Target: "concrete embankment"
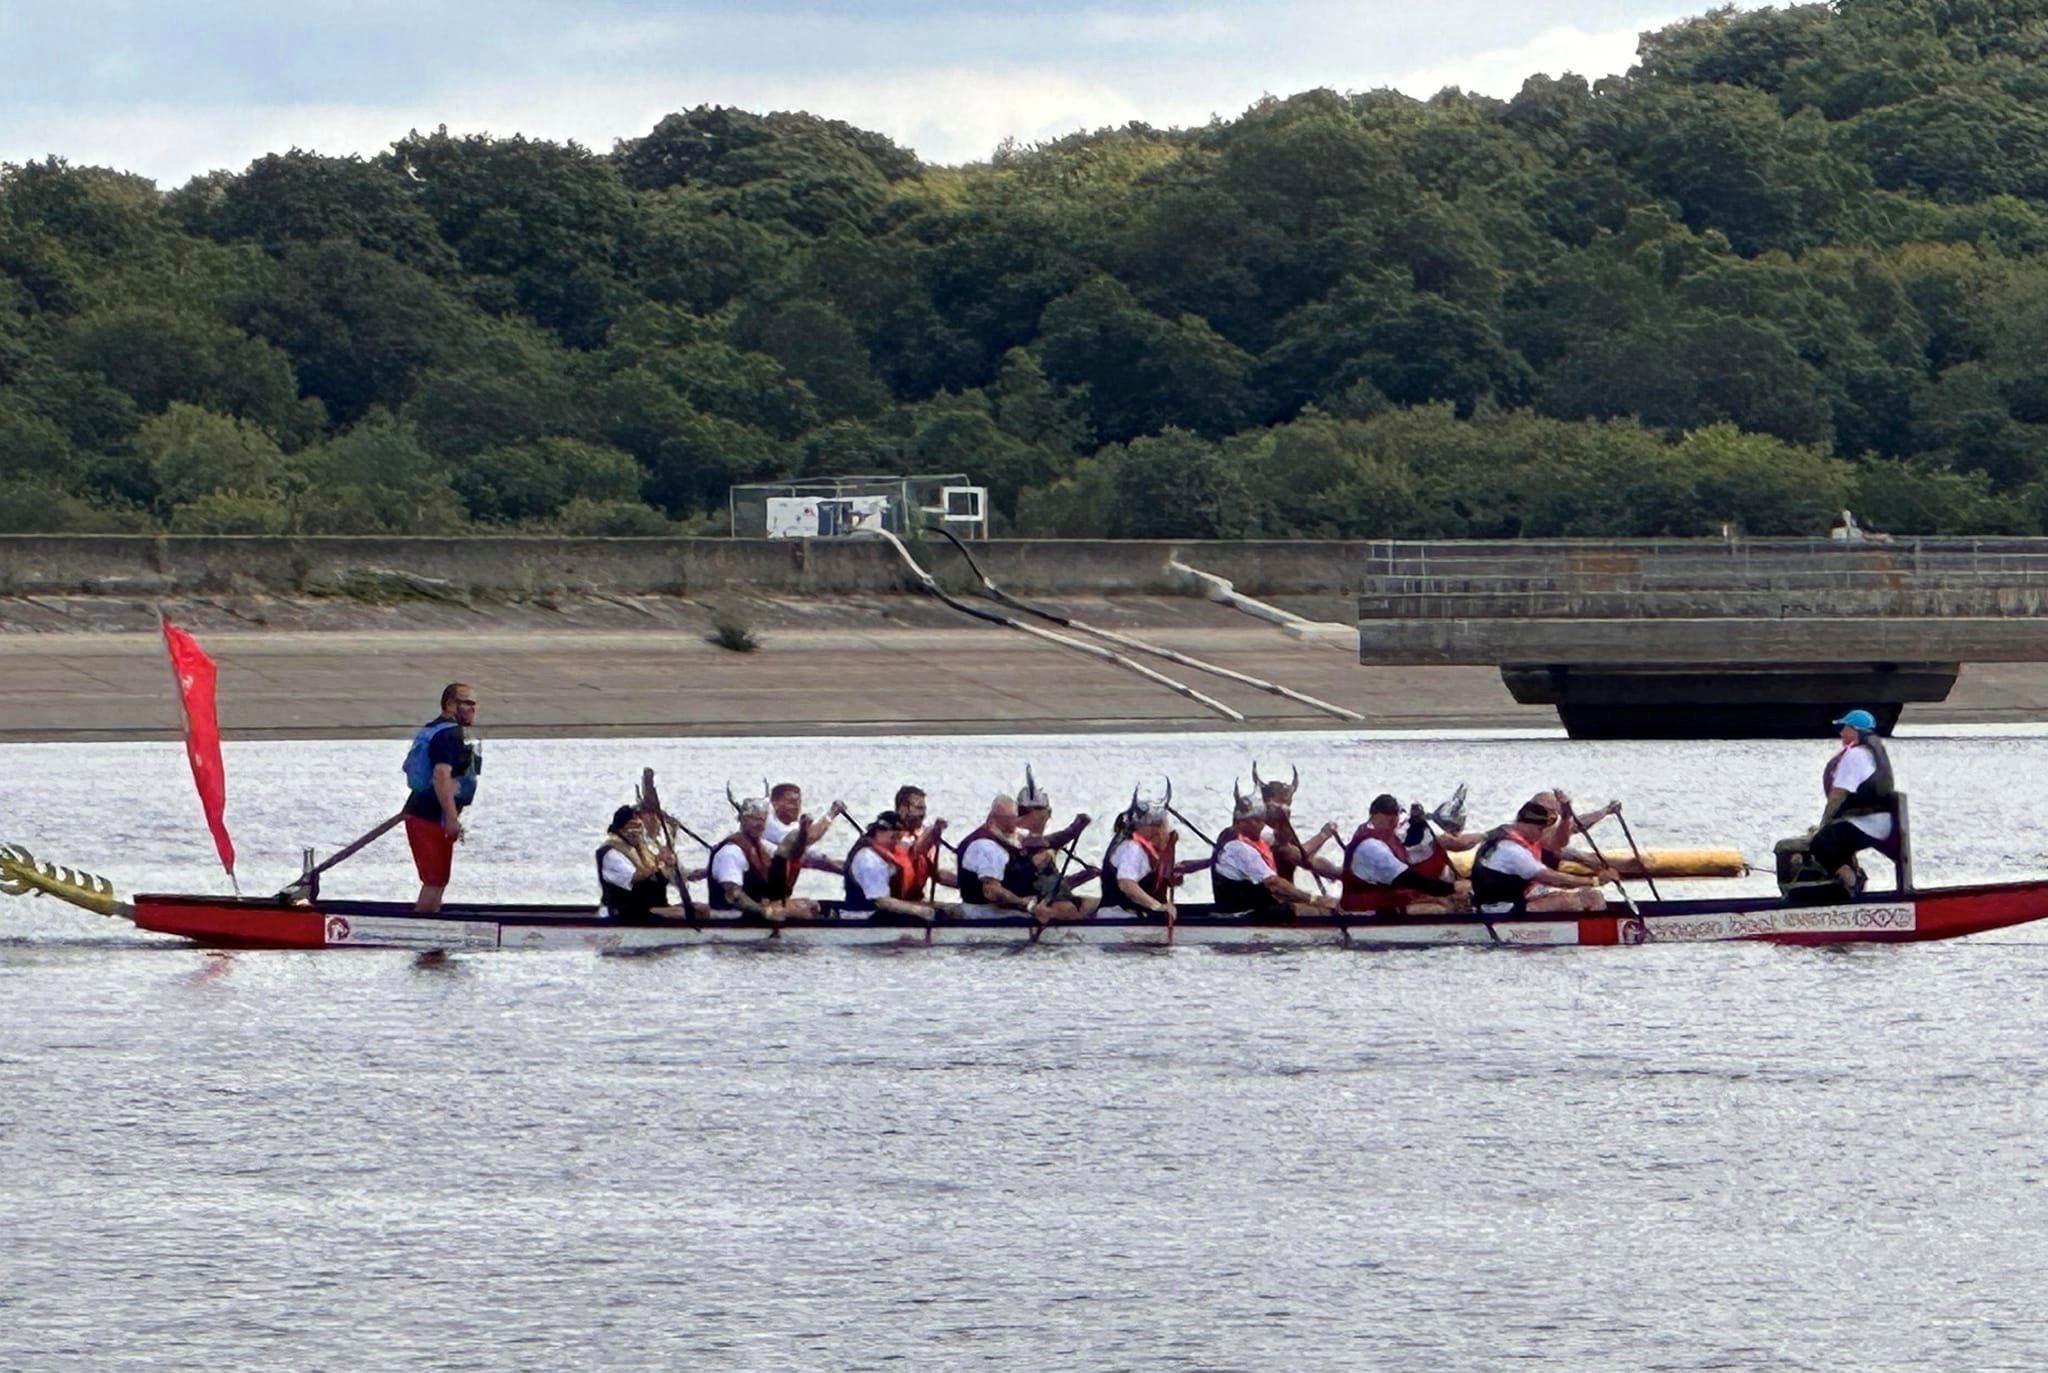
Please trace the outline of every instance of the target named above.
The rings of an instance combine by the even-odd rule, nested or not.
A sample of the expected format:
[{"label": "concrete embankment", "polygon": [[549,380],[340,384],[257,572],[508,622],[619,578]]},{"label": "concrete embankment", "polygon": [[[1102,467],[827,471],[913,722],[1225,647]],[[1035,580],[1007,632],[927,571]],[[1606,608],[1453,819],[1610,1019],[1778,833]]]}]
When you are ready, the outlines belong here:
[{"label": "concrete embankment", "polygon": [[[223,724],[232,737],[399,734],[432,711],[434,693],[451,677],[472,680],[487,699],[486,727],[504,734],[761,734],[1234,728],[1190,701],[1111,664],[969,620],[910,589],[894,553],[879,544],[707,540],[86,538],[0,537],[0,739],[175,737],[178,725],[154,628],[158,608],[195,629],[220,663]],[[1360,711],[1368,728],[1554,728],[1549,707],[1517,704],[1490,665],[1360,665],[1346,640],[1303,638],[1201,599],[1166,567],[1173,554],[1315,620],[1351,622],[1361,593],[1399,546],[1362,543],[995,542],[975,550],[998,583],[1080,617]],[[1948,701],[1913,708],[1912,723],[2048,719],[2048,667],[2016,663],[1967,667]],[[1251,728],[1346,727],[1293,701],[1147,659],[1244,713]],[[747,621],[763,647],[736,655],[707,641],[715,610]],[[959,556],[942,544],[924,554],[942,583],[969,594],[974,584]]]},{"label": "concrete embankment", "polygon": [[[444,598],[497,601],[595,593],[629,596],[701,597],[735,589],[799,597],[902,593],[914,585],[889,546],[873,540],[649,539],[572,539],[512,536],[451,539],[340,537],[56,536],[0,536],[0,594],[202,595],[241,592],[379,600]],[[1367,542],[1261,541],[1214,542],[1067,540],[999,540],[976,545],[976,555],[993,579],[1018,594],[1135,596],[1184,594],[1188,586],[1167,567],[1175,552],[1251,594],[1344,599],[1358,594],[1386,545]],[[943,542],[926,542],[921,553],[930,572],[951,590],[970,591],[976,584],[963,559]],[[1349,622],[1354,609],[1342,604],[1340,618]]]}]

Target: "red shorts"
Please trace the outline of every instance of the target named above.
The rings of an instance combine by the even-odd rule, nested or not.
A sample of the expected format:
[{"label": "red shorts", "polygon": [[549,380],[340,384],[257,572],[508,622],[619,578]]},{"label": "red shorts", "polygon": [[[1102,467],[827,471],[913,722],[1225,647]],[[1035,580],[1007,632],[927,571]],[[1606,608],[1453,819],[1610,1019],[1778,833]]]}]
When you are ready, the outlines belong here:
[{"label": "red shorts", "polygon": [[446,834],[439,819],[430,820],[409,813],[404,816],[404,826],[420,882],[426,886],[445,887],[450,880],[455,839]]}]

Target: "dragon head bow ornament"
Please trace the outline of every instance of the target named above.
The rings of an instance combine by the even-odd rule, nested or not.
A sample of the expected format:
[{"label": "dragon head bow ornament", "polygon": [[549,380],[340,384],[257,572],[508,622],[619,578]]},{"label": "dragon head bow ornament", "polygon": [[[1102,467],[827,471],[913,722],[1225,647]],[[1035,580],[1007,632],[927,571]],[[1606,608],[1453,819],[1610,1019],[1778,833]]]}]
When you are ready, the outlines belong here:
[{"label": "dragon head bow ornament", "polygon": [[9,895],[49,895],[91,912],[112,916],[122,914],[124,904],[117,900],[111,882],[102,877],[37,861],[27,849],[11,845],[0,845],[0,892]]}]

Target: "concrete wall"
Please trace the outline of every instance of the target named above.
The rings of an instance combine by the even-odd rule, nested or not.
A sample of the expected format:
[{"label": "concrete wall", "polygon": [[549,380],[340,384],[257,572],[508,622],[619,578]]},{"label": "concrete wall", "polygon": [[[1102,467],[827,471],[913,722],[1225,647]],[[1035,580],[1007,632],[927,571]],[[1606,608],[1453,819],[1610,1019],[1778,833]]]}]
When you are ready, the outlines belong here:
[{"label": "concrete wall", "polygon": [[[394,594],[410,585],[415,591],[514,596],[557,591],[697,595],[733,588],[792,595],[908,592],[917,585],[893,549],[880,541],[823,540],[471,538],[0,535],[0,594],[171,594],[253,589],[290,593]],[[974,545],[976,557],[1000,585],[1023,594],[1171,594],[1185,589],[1166,566],[1177,549],[1195,566],[1233,580],[1248,594],[1355,594],[1361,587],[1371,545],[1309,542],[1201,543],[1015,540]],[[967,590],[975,583],[954,547],[936,540],[916,546],[916,556],[948,589]]]},{"label": "concrete wall", "polygon": [[[998,584],[1024,594],[1169,594],[1187,589],[1166,568],[1171,556],[1230,580],[1250,596],[1373,595],[1381,616],[1393,619],[1469,615],[1481,607],[1508,616],[1614,614],[1616,602],[1654,589],[1672,572],[1717,596],[1775,588],[1796,593],[1817,608],[1833,595],[1913,597],[1932,587],[1970,588],[1969,597],[1931,601],[1903,613],[2031,614],[2048,588],[2048,540],[1915,540],[1853,549],[1820,541],[1599,541],[1431,542],[1278,540],[1227,542],[1004,540],[974,545],[976,556]],[[893,549],[879,541],[822,540],[471,538],[0,535],[0,594],[99,592],[136,595],[264,589],[286,593],[444,587],[458,593],[512,596],[569,590],[696,596],[734,586],[791,596],[899,592],[915,588]],[[936,540],[917,545],[917,555],[944,586],[966,591],[974,582],[952,545]],[[1840,607],[1850,614],[1874,607],[1867,601]]]}]

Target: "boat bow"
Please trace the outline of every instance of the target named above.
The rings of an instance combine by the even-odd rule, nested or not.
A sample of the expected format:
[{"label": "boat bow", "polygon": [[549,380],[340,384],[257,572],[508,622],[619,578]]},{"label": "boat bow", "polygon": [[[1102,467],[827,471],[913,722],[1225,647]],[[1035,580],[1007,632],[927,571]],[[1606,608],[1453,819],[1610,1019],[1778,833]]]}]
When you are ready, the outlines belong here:
[{"label": "boat bow", "polygon": [[110,917],[132,919],[134,914],[127,904],[117,899],[112,883],[106,878],[40,861],[21,846],[0,844],[0,893],[14,896],[47,895],[88,911]]}]

